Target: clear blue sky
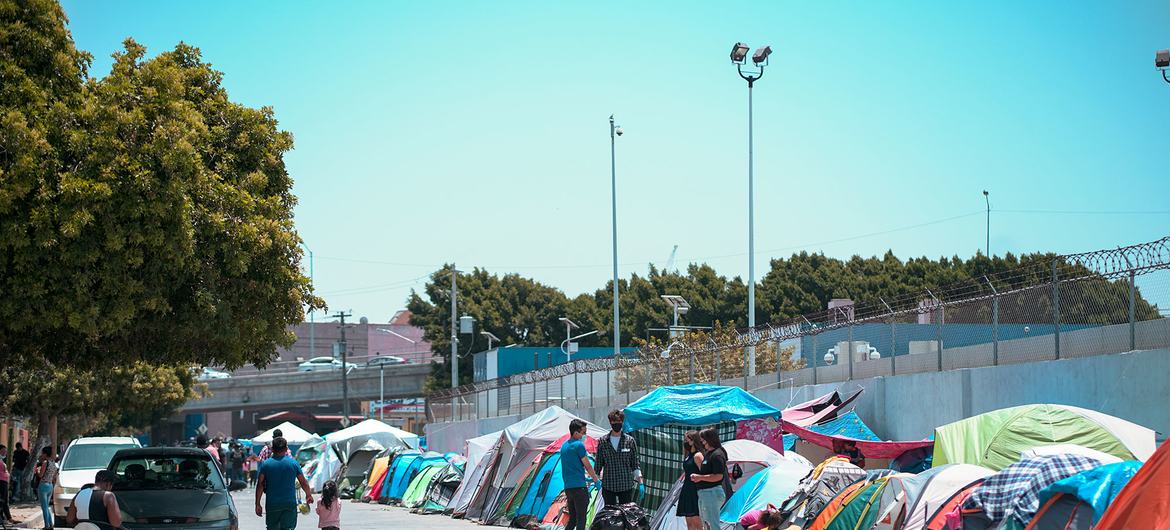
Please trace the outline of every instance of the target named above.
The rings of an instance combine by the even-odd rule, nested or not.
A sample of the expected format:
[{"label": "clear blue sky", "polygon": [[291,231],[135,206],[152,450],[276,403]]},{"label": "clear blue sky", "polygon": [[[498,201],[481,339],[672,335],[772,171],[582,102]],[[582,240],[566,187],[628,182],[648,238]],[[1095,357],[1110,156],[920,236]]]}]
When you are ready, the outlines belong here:
[{"label": "clear blue sky", "polygon": [[202,49],[205,59],[222,71],[233,99],[254,106],[270,105],[297,145],[285,158],[295,181],[297,229],[315,253],[316,286],[331,306],[384,321],[443,261],[536,277],[573,295],[603,287],[611,274],[608,116],[613,112],[627,131],[618,144],[620,259],[623,277],[663,263],[678,244],[678,262],[707,261],[727,275],[746,275],[746,87],[726,57],[733,42],[770,43],[776,52],[756,90],[757,270],[761,276],[769,258],[805,249],[840,257],[894,252],[900,256],[970,255],[984,246],[983,188],[992,191],[992,253],[1038,251],[1075,252],[1144,241],[1170,234],[1170,215],[1066,212],[1170,211],[1170,89],[1153,67],[1154,50],[1170,46],[1170,2],[1151,0],[1124,2],[618,2],[104,2],[64,1],[78,46],[95,54],[94,75],[105,75],[122,39],[131,35],[155,54],[183,40]]}]

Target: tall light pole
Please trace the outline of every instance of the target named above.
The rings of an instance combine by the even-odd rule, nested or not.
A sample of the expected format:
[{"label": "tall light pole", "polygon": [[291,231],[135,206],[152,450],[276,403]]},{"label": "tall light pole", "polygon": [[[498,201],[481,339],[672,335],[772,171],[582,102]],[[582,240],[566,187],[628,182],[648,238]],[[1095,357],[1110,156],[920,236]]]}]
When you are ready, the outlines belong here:
[{"label": "tall light pole", "polygon": [[612,114],[609,118],[611,137],[611,190],[613,269],[613,352],[616,360],[620,353],[620,316],[617,237],[616,192],[616,136],[623,135],[623,129],[615,123],[614,117]]},{"label": "tall light pole", "polygon": [[983,190],[983,196],[985,197],[986,207],[986,248],[985,252],[986,256],[990,259],[991,258],[990,249],[990,214],[989,193],[987,190]]},{"label": "tall light pole", "polygon": [[346,328],[345,317],[352,316],[352,312],[340,311],[333,316],[340,319],[340,338],[339,347],[342,360],[342,379],[343,401],[343,417],[341,423],[343,428],[349,426],[350,418],[350,411],[348,397],[347,374],[348,370],[347,355],[347,349],[348,349],[345,332]]},{"label": "tall light pole", "polygon": [[454,418],[457,401],[456,393],[454,391],[459,385],[458,359],[457,332],[457,270],[454,263],[452,263],[451,272],[450,313],[451,323],[450,347],[451,353],[451,385],[452,393],[451,410],[452,418]]},{"label": "tall light pole", "polygon": [[[769,46],[763,46],[757,49],[751,57],[756,70],[744,71],[743,66],[745,65],[749,46],[738,41],[733,47],[730,56],[732,61],[737,67],[737,72],[748,84],[748,231],[749,263],[748,298],[748,328],[755,328],[755,287],[754,254],[754,172],[753,149],[753,107],[752,90],[755,81],[759,80],[762,76],[772,50]],[[755,376],[756,358],[754,346],[748,346],[745,351],[745,388],[747,384],[747,376]]]},{"label": "tall light pole", "polygon": [[[309,314],[310,318],[310,359],[316,357],[315,352],[315,312],[314,307],[310,306]],[[309,257],[309,268],[311,284],[315,287],[313,268],[313,252],[302,240],[299,245],[303,246],[308,253]]]}]

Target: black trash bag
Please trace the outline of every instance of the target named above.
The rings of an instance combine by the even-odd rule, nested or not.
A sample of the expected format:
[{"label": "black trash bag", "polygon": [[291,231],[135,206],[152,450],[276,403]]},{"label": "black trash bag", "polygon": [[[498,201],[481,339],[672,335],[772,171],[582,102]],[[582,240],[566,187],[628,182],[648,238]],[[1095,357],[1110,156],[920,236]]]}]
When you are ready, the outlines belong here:
[{"label": "black trash bag", "polygon": [[650,524],[650,519],[645,510],[635,503],[628,503],[620,505],[613,505],[604,507],[595,514],[590,530],[649,530]]}]

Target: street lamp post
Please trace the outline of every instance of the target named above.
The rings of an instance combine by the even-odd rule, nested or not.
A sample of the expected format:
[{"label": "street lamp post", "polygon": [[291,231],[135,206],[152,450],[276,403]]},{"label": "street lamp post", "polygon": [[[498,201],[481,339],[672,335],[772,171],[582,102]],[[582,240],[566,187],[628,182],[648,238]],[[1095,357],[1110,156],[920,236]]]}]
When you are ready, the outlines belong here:
[{"label": "street lamp post", "polygon": [[991,258],[990,249],[990,212],[989,193],[987,190],[983,190],[983,196],[985,197],[986,207],[986,249],[985,251],[986,255],[989,259]]},{"label": "street lamp post", "polygon": [[350,421],[347,378],[348,367],[347,358],[347,349],[348,349],[345,332],[346,328],[345,319],[347,317],[352,316],[352,312],[339,311],[334,317],[340,319],[340,336],[339,347],[342,360],[342,365],[341,369],[342,375],[343,407],[343,417],[341,421],[342,427],[348,427]]},{"label": "street lamp post", "polygon": [[[755,81],[759,80],[762,76],[772,50],[769,46],[762,46],[755,51],[751,58],[756,70],[744,71],[749,46],[741,42],[736,42],[729,57],[737,67],[737,72],[748,84],[748,228],[749,265],[748,296],[748,327],[754,329],[755,325],[755,284],[754,261],[754,171],[753,148],[753,105],[752,90]],[[747,377],[755,375],[756,358],[754,345],[745,348],[745,388],[747,383]]]},{"label": "street lamp post", "polygon": [[616,188],[616,136],[623,135],[623,129],[615,123],[614,117],[612,114],[609,118],[611,137],[611,199],[612,221],[613,287],[613,352],[616,360],[620,352],[620,329],[619,288],[617,242]]},{"label": "street lamp post", "polygon": [[[309,309],[310,323],[310,359],[316,357],[315,352],[315,310],[311,305]],[[313,252],[302,240],[300,243],[309,254],[309,262],[310,282],[315,288],[315,284],[313,268]]]}]

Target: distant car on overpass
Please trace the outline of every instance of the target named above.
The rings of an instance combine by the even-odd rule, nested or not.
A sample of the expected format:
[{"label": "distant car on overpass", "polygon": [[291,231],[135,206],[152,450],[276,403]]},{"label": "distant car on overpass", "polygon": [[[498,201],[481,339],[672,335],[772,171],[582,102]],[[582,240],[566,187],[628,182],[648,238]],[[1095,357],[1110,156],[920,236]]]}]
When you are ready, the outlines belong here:
[{"label": "distant car on overpass", "polygon": [[[304,362],[298,365],[298,372],[304,372],[338,370],[342,368],[343,364],[341,360],[331,357],[317,357]],[[345,363],[348,369],[354,369],[360,366],[353,363]]]},{"label": "distant car on overpass", "polygon": [[197,379],[201,381],[217,379],[227,379],[231,377],[229,373],[212,369],[204,366],[197,374]]},{"label": "distant car on overpass", "polygon": [[365,365],[370,366],[376,366],[378,367],[404,364],[407,362],[401,357],[390,355],[383,355],[370,358]]}]

